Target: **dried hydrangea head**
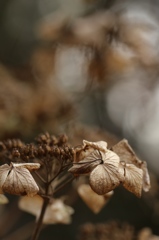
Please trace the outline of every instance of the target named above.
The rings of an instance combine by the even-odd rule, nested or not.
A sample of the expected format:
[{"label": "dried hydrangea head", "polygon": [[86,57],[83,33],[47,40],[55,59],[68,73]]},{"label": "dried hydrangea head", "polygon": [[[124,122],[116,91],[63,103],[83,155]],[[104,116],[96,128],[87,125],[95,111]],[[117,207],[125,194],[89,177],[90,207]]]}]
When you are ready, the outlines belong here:
[{"label": "dried hydrangea head", "polygon": [[75,151],[73,166],[68,171],[76,176],[85,174],[89,175],[89,179],[90,185],[93,191],[100,195],[103,195],[111,191],[117,187],[121,183],[129,191],[140,197],[143,189],[144,191],[148,191],[150,187],[150,180],[147,168],[146,163],[138,159],[136,155],[126,140],[124,139],[114,146],[113,145],[112,150],[107,150],[107,143],[103,141],[95,142],[89,142],[85,140],[83,142],[83,146]]},{"label": "dried hydrangea head", "polygon": [[39,168],[41,164],[37,163],[19,163],[21,164],[13,163],[9,164],[11,165],[5,164],[1,166],[0,167],[0,193],[6,192],[12,194],[19,195],[23,195],[27,194],[29,196],[34,196],[39,190],[39,188],[31,174],[29,170],[35,170]]},{"label": "dried hydrangea head", "polygon": [[[43,224],[55,224],[59,223],[66,224],[70,224],[71,222],[71,216],[74,212],[73,208],[70,207],[63,203],[64,202],[60,199],[52,199],[48,205],[43,219]],[[20,199],[18,204],[20,209],[27,212],[32,214],[38,218],[40,214],[42,205],[43,204],[43,200],[39,195],[35,195],[35,196],[31,198],[32,197],[25,196]]]}]

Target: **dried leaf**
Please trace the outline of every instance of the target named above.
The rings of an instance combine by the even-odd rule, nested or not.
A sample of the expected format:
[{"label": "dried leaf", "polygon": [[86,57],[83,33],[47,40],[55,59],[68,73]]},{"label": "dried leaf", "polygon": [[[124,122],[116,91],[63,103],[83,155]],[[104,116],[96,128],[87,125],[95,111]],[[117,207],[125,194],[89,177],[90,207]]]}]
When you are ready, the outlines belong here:
[{"label": "dried leaf", "polygon": [[81,184],[78,189],[78,192],[80,196],[82,199],[91,210],[96,214],[100,212],[101,210],[107,203],[113,194],[113,191],[110,192],[105,195],[101,195],[103,196],[97,194],[92,190],[88,184]]},{"label": "dried leaf", "polygon": [[14,164],[16,163],[11,163],[10,166],[6,164],[2,165],[0,168],[0,188],[2,192],[7,192],[11,194],[19,195],[23,195],[26,194],[30,196],[34,196],[39,190],[39,188],[36,183],[34,179],[27,168],[29,168],[29,163],[27,166],[24,164],[20,165]]},{"label": "dried leaf", "polygon": [[[71,216],[74,212],[74,210],[69,206],[65,205],[61,199],[52,199],[52,202],[50,202],[46,209],[46,211],[43,219],[43,223],[46,224],[55,224],[59,223],[68,224],[71,222]],[[21,198],[18,205],[21,210],[28,212],[32,214],[38,218],[40,214],[42,205],[43,204],[43,200],[40,196],[36,195],[35,196],[31,198],[27,196]]]},{"label": "dried leaf", "polygon": [[126,189],[134,194],[138,197],[141,197],[142,187],[142,185],[143,171],[132,164],[128,164],[121,162],[119,169],[120,174],[124,176],[123,181],[123,185]]},{"label": "dried leaf", "polygon": [[0,195],[0,204],[7,204],[9,201],[7,197],[5,195],[1,194]]}]

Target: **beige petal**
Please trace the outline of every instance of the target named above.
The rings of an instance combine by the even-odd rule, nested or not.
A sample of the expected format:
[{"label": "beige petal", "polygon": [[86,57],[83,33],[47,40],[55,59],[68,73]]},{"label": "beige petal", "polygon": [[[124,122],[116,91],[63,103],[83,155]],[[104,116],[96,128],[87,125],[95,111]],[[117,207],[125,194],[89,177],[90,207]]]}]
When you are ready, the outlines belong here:
[{"label": "beige petal", "polygon": [[104,165],[110,169],[113,168],[118,169],[119,164],[120,160],[119,156],[117,154],[110,150],[107,150],[104,155],[102,152],[102,157]]},{"label": "beige petal", "polygon": [[7,204],[9,201],[7,197],[5,195],[1,194],[0,195],[0,204]]},{"label": "beige petal", "polygon": [[97,194],[102,195],[103,195],[109,192],[118,186],[120,183],[118,169],[112,165],[109,165],[105,166],[105,164],[100,164],[91,172],[90,177],[90,185],[94,192],[95,191]]},{"label": "beige petal", "polygon": [[135,158],[137,158],[135,153],[128,143],[129,142],[125,139],[122,140],[112,147],[112,150],[120,157],[121,161],[123,161],[127,163],[131,163],[135,164],[135,161],[137,164],[138,160],[139,160],[139,163],[141,163],[141,161],[138,159]]},{"label": "beige petal", "polygon": [[91,210],[96,214],[100,212],[101,210],[107,203],[113,194],[113,191],[110,192],[105,195],[99,195],[94,192],[90,187],[88,184],[81,184],[78,189],[78,193],[82,199]]},{"label": "beige petal", "polygon": [[147,163],[145,162],[143,162],[142,166],[141,164],[141,168],[143,171],[143,189],[146,193],[147,192],[150,190],[151,186],[150,182],[150,178],[147,167]]},{"label": "beige petal", "polygon": [[43,223],[46,224],[55,224],[59,223],[64,224],[70,224],[72,219],[71,220],[71,216],[74,212],[73,208],[63,203],[64,202],[60,199],[53,199],[52,203],[47,206],[46,212],[44,216]]},{"label": "beige petal", "polygon": [[12,163],[14,162],[11,163],[14,167],[19,168],[17,167],[22,167],[27,168],[30,172],[32,170],[36,170],[40,168],[40,164],[38,163]]},{"label": "beige petal", "polygon": [[30,196],[34,196],[39,190],[39,188],[34,179],[30,173],[29,170],[23,167],[13,167],[9,174],[8,175],[3,185],[3,191],[11,194],[20,195],[26,194]]},{"label": "beige petal", "polygon": [[78,162],[74,162],[73,165],[68,171],[76,175],[90,174],[90,173],[95,167],[103,162],[102,160],[102,156],[98,150],[93,150],[93,152],[89,152],[91,153],[83,158],[85,159]]},{"label": "beige petal", "polygon": [[[124,178],[123,185],[126,189],[134,194],[138,197],[141,197],[142,189],[142,185],[143,171],[135,166],[136,165],[130,164],[124,164],[126,165],[121,164],[120,170],[120,174],[122,172],[124,172]],[[122,169],[123,167],[123,171]]]},{"label": "beige petal", "polygon": [[20,209],[36,216],[40,214],[41,208],[43,203],[43,199],[38,195],[36,195],[32,197],[27,196],[21,197],[18,203],[18,205]]},{"label": "beige petal", "polygon": [[116,153],[117,153],[121,160],[127,163],[131,163],[135,165],[137,167],[143,170],[143,190],[147,192],[150,188],[151,187],[150,183],[150,179],[148,171],[146,162],[144,161],[142,161],[138,158],[126,139],[124,139],[112,147],[112,150]]},{"label": "beige petal", "polygon": [[0,166],[0,193],[3,193],[3,185],[6,180],[7,177],[9,172],[11,169],[11,167],[7,164],[3,164],[5,165]]}]

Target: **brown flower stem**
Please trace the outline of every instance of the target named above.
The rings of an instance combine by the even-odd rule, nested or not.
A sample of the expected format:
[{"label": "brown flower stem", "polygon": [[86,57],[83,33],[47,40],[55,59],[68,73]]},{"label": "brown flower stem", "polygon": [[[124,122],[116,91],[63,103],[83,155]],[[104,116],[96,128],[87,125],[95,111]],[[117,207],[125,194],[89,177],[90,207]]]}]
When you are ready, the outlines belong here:
[{"label": "brown flower stem", "polygon": [[[45,212],[49,202],[49,198],[43,198],[44,200],[43,199],[43,204],[42,206],[40,215],[38,219],[34,230],[32,236],[31,240],[37,240],[41,230],[43,219]],[[48,190],[46,192],[46,196],[48,191]],[[46,188],[48,189],[48,187]]]}]

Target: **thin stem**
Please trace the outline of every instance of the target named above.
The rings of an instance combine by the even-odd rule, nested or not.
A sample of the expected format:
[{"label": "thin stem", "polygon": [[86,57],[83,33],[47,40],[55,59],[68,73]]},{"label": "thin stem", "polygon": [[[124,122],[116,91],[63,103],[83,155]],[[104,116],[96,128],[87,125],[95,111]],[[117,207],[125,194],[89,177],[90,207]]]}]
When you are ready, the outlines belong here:
[{"label": "thin stem", "polygon": [[50,199],[45,198],[43,202],[43,203],[40,215],[35,228],[32,236],[31,240],[37,240],[42,226],[42,221],[47,207],[49,200]]},{"label": "thin stem", "polygon": [[[44,216],[45,212],[49,202],[49,198],[43,198],[43,206],[42,204],[41,212],[35,227],[31,240],[37,240],[41,229]],[[47,195],[49,186],[47,183],[46,190],[45,194]]]},{"label": "thin stem", "polygon": [[66,181],[60,186],[56,189],[55,189],[54,193],[58,192],[60,190],[69,183],[75,179],[75,177],[73,177],[71,178]]},{"label": "thin stem", "polygon": [[46,183],[46,181],[39,173],[35,171],[34,174],[44,183]]}]

